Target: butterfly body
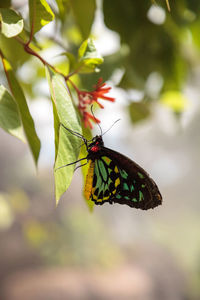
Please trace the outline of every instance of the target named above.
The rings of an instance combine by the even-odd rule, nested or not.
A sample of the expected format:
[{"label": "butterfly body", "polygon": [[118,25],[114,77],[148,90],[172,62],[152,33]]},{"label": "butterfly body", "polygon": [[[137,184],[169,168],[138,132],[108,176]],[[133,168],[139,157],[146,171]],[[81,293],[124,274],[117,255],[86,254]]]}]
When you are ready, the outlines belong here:
[{"label": "butterfly body", "polygon": [[87,200],[92,200],[97,205],[101,205],[107,202],[111,204],[116,203],[125,204],[131,207],[138,208],[145,210],[156,207],[162,203],[162,197],[155,182],[150,177],[144,169],[127,157],[115,151],[105,147],[101,136],[97,136],[93,138],[91,143],[86,145],[88,153],[87,158],[89,165],[88,176],[87,174],[85,189],[85,195]]}]

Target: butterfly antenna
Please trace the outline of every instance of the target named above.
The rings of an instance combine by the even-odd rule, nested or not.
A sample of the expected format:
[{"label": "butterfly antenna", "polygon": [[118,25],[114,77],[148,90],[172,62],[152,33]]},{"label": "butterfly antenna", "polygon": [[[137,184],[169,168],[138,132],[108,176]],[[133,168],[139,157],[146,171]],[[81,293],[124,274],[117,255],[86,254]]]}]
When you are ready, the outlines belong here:
[{"label": "butterfly antenna", "polygon": [[[91,105],[91,112],[94,118],[96,119],[96,118],[93,111],[93,105]],[[100,130],[101,134],[102,137],[103,134],[102,129],[100,125],[99,124],[98,122],[97,124]]]},{"label": "butterfly antenna", "polygon": [[118,119],[109,127],[110,128],[106,130],[102,135],[102,136],[106,134],[117,122],[121,120],[122,119]]},{"label": "butterfly antenna", "polygon": [[87,144],[87,141],[84,137],[84,136],[79,133],[68,128],[62,123],[60,123],[61,127],[62,125],[63,127],[64,128],[72,134],[79,138],[81,138],[83,140],[84,144]]}]

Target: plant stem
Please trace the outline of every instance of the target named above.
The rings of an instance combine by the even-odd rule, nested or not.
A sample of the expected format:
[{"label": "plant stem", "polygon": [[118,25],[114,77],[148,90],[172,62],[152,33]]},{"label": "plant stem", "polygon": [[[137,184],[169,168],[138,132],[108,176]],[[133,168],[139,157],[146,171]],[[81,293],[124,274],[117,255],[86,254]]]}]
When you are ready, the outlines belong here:
[{"label": "plant stem", "polygon": [[28,43],[24,43],[19,37],[15,37],[18,42],[23,46],[25,51],[30,54],[38,58],[43,64],[48,66],[56,72],[63,76],[65,80],[65,78],[66,76],[52,65],[49,63],[43,58],[35,51],[29,46],[30,41],[29,39]]}]

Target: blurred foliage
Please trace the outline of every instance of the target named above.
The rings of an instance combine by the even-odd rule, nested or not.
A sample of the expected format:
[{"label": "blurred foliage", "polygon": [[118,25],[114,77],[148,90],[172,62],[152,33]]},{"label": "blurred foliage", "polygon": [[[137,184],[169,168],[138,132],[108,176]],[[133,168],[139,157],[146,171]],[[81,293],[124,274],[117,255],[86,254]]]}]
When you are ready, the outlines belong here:
[{"label": "blurred foliage", "polygon": [[[190,294],[194,296],[194,299],[198,299],[200,294],[199,286],[200,280],[200,259],[200,241],[199,230],[200,222],[198,214],[194,212],[191,216],[187,211],[174,220],[170,222],[159,222],[154,226],[153,231],[153,235],[157,241],[158,241],[165,247],[170,247],[178,260],[181,260],[185,268],[188,272],[188,274],[191,273],[192,277],[190,280]],[[185,241],[187,236],[187,242]]]},{"label": "blurred foliage", "polygon": [[[54,214],[48,215],[48,219],[42,219],[38,216],[37,208],[34,212],[33,206],[35,209],[38,204],[31,203],[31,198],[23,190],[14,188],[7,193],[0,193],[0,235],[7,230],[11,231],[17,226],[16,240],[19,236],[19,232],[21,237],[30,248],[41,257],[42,261],[50,265],[60,265],[64,266],[68,265],[87,267],[95,266],[104,267],[111,267],[117,264],[120,264],[123,259],[123,255],[119,247],[111,236],[102,220],[95,215],[89,214],[87,210],[81,209],[77,207],[69,207],[61,210],[57,209]],[[39,210],[41,211],[41,206]]]},{"label": "blurred foliage", "polygon": [[150,114],[150,110],[148,104],[145,102],[134,102],[129,105],[129,111],[131,120],[133,123],[137,123],[138,122],[146,119]]},{"label": "blurred foliage", "polygon": [[[125,6],[121,1],[116,0],[114,7],[112,1],[104,1],[104,9],[105,23],[110,29],[119,33],[121,38],[121,42],[127,44],[130,50],[124,65],[126,71],[123,79],[120,85],[121,87],[141,89],[145,89],[145,83],[148,77],[152,72],[156,72],[160,73],[164,80],[163,90],[170,89],[180,90],[184,86],[185,80],[189,71],[192,57],[188,57],[187,49],[183,49],[187,46],[186,33],[189,30],[191,34],[190,26],[195,23],[200,21],[197,13],[199,4],[192,6],[190,1],[183,1],[173,4],[171,8],[171,13],[169,13],[162,8],[157,6],[152,6],[146,1],[127,1]],[[190,12],[194,17],[192,20],[188,18],[186,12]],[[192,46],[196,47],[195,40]]]},{"label": "blurred foliage", "polygon": [[25,237],[31,246],[37,250],[45,261],[50,264],[52,264],[86,266],[97,266],[110,267],[121,261],[123,256],[119,249],[106,232],[106,230],[102,223],[98,218],[91,215],[89,216],[81,210],[75,208],[70,211],[70,215],[67,211],[63,211],[61,219],[59,223],[51,222],[40,222],[36,220],[29,220],[23,224],[24,232]]},{"label": "blurred foliage", "polygon": [[0,230],[4,229],[4,230],[8,228],[12,225],[14,218],[13,213],[7,200],[7,195],[1,193],[0,196]]},{"label": "blurred foliage", "polygon": [[180,92],[176,91],[170,91],[163,93],[163,94],[160,100],[165,105],[171,108],[173,108],[174,112],[179,113],[183,112],[187,107],[188,105],[188,99],[181,94]]}]

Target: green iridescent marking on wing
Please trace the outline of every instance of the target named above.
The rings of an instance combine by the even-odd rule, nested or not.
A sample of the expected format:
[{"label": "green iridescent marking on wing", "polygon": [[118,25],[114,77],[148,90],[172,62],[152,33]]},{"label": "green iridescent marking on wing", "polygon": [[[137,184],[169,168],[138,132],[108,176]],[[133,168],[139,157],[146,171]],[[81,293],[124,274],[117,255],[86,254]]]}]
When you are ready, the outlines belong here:
[{"label": "green iridescent marking on wing", "polygon": [[124,170],[120,170],[120,173],[123,179],[127,179],[128,175],[126,171]]},{"label": "green iridescent marking on wing", "polygon": [[145,178],[143,174],[139,172],[137,173],[140,178],[143,179]]},{"label": "green iridescent marking on wing", "polygon": [[94,171],[97,177],[97,180],[96,187],[98,190],[98,195],[103,189],[102,181],[101,177],[100,172],[98,165],[98,160],[96,160],[95,163],[95,167]]},{"label": "green iridescent marking on wing", "polygon": [[108,168],[108,170],[109,176],[112,171],[112,169]]},{"label": "green iridescent marking on wing", "polygon": [[95,162],[95,169],[94,170],[97,177],[97,181],[96,186],[99,187],[100,185],[100,173],[99,172],[97,160]]},{"label": "green iridescent marking on wing", "polygon": [[117,199],[121,199],[123,197],[119,194],[117,194],[116,197]]},{"label": "green iridescent marking on wing", "polygon": [[108,178],[108,184],[109,186],[112,182],[111,178]]},{"label": "green iridescent marking on wing", "polygon": [[106,165],[110,166],[109,165],[111,161],[111,159],[106,156],[104,156],[100,158],[106,163]]},{"label": "green iridescent marking on wing", "polygon": [[144,200],[144,196],[142,192],[140,190],[139,193],[139,201],[140,201]]},{"label": "green iridescent marking on wing", "polygon": [[120,191],[117,193],[116,198],[117,199],[124,199],[124,201],[132,201],[136,203],[142,202],[143,201],[145,197],[142,191],[142,190],[146,188],[146,184],[145,184],[142,182],[145,177],[142,172],[138,172],[135,174],[139,177],[137,178],[133,178],[131,181],[131,177],[127,175],[129,174],[123,169],[119,169],[122,183]]},{"label": "green iridescent marking on wing", "polygon": [[102,175],[104,181],[108,180],[107,179],[107,172],[104,164],[101,160],[97,160],[98,162],[99,169]]},{"label": "green iridescent marking on wing", "polygon": [[123,189],[125,190],[129,190],[128,184],[127,183],[123,183]]}]

